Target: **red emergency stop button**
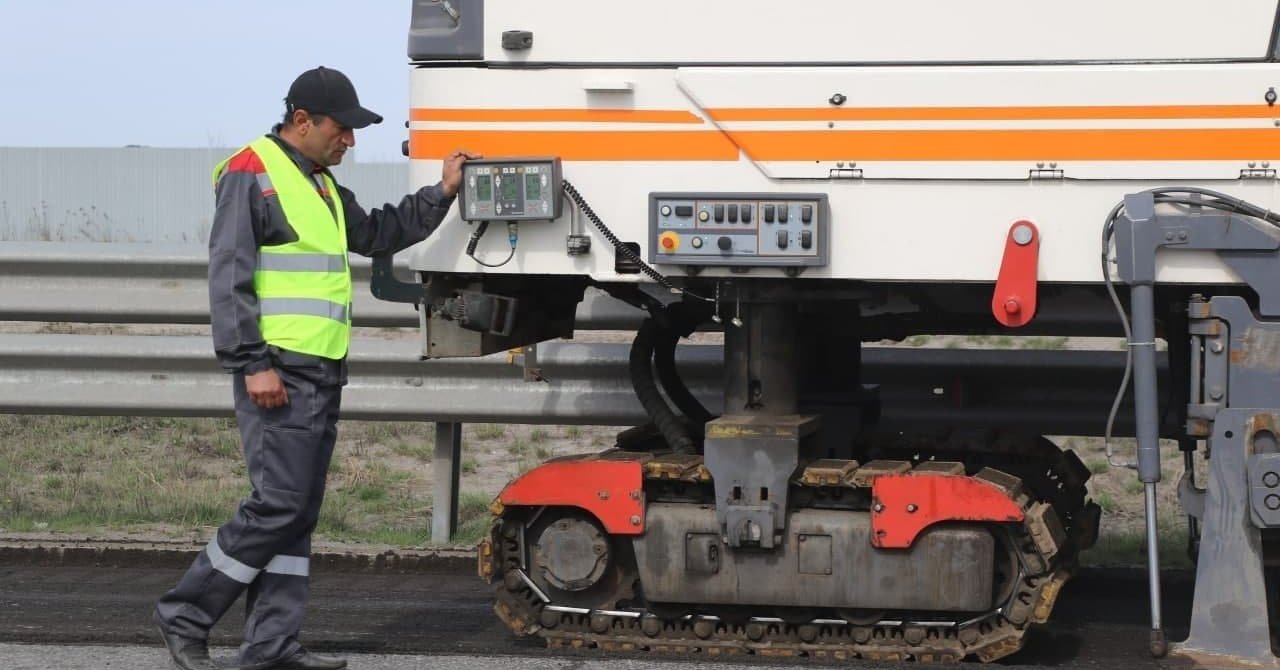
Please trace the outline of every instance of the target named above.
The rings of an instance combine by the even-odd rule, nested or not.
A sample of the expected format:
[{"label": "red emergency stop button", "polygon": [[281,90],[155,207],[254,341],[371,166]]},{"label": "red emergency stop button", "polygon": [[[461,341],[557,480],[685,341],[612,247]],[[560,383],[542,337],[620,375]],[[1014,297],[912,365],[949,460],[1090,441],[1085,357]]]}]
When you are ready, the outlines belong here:
[{"label": "red emergency stop button", "polygon": [[671,253],[677,250],[680,244],[680,239],[677,233],[670,231],[666,231],[661,234],[658,239],[659,244],[659,248],[661,252]]}]

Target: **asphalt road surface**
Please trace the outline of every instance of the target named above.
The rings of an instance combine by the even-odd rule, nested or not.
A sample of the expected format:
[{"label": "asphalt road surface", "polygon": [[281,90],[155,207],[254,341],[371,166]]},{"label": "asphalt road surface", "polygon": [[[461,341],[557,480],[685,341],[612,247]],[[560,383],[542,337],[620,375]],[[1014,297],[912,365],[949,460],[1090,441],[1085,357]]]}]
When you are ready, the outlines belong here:
[{"label": "asphalt road surface", "polygon": [[[596,670],[696,668],[749,669],[820,667],[820,662],[804,659],[793,662],[749,658],[728,663],[701,657],[642,655],[616,656],[597,651],[551,653],[534,638],[517,638],[498,622],[492,611],[487,587],[474,575],[455,571],[398,574],[324,573],[313,575],[313,598],[304,632],[306,645],[314,649],[348,655],[355,670],[438,668],[510,668]],[[149,618],[155,599],[178,580],[182,570],[171,567],[97,567],[0,564],[0,669],[170,668]],[[1147,597],[1141,573],[1089,572],[1067,584],[1050,625],[1032,631],[1024,650],[997,667],[1011,668],[1183,668],[1188,663],[1176,660],[1154,661],[1147,654]],[[1192,590],[1187,574],[1165,580],[1165,613],[1171,639],[1185,638]],[[231,663],[239,639],[240,607],[236,605],[210,637],[218,660]],[[856,660],[842,665],[860,668],[896,667]]]}]

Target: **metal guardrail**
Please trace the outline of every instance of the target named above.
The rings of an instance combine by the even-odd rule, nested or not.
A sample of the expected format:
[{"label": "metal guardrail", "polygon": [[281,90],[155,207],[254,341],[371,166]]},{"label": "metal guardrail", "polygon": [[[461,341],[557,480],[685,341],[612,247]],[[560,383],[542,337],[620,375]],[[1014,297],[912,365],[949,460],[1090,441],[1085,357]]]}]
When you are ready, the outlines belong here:
[{"label": "metal guardrail", "polygon": [[[536,364],[546,382],[525,382],[523,354],[496,354],[485,357],[419,361],[420,345],[416,339],[358,338],[352,342],[349,384],[344,391],[343,416],[350,419],[542,424],[635,425],[648,421],[629,382],[628,344],[545,343],[538,345]],[[1062,435],[1098,435],[1123,368],[1123,351],[921,349],[866,347],[860,372],[883,403],[879,423],[891,429],[941,425],[972,427],[1000,426]],[[0,412],[42,414],[228,416],[232,413],[230,377],[217,366],[206,337],[111,335],[0,335]],[[722,354],[720,346],[682,344],[677,350],[677,365],[685,382],[705,406],[716,412],[722,405]],[[1130,413],[1120,413],[1117,435],[1131,431]],[[1023,380],[1034,373],[1041,382],[1030,392]]]},{"label": "metal guardrail", "polygon": [[[498,354],[485,357],[418,361],[420,344],[404,339],[357,338],[352,342],[349,385],[344,389],[342,413],[346,419],[545,424],[633,425],[647,421],[627,374],[628,344],[545,343],[538,346],[537,363],[547,382],[524,382],[522,355]],[[92,335],[0,335],[0,412],[38,414],[230,416],[232,412],[230,377],[217,366],[207,337]],[[692,389],[708,406],[719,407],[720,347],[704,345],[681,348],[676,361]]]},{"label": "metal guardrail", "polygon": [[[37,321],[150,324],[208,324],[207,250],[200,246],[165,244],[10,242],[0,244],[0,321]],[[417,327],[418,314],[407,304],[379,301],[370,294],[371,261],[352,255],[354,326]],[[639,326],[643,312],[594,290],[589,290],[577,313],[578,328],[586,330],[630,329]],[[401,267],[402,275],[409,276],[409,271]]]},{"label": "metal guardrail", "polygon": [[[522,354],[498,354],[482,358],[421,361],[417,338],[356,338],[351,347],[350,383],[344,391],[343,417],[356,419],[436,421],[433,537],[443,541],[455,530],[462,422],[604,425],[634,425],[648,421],[629,382],[627,344],[545,343],[537,346],[537,365],[545,382],[525,382]],[[880,425],[910,427],[948,421],[954,425],[999,426],[1063,435],[1098,435],[1123,367],[1123,352],[1030,350],[1004,351],[867,347],[863,352],[861,374],[884,403]],[[39,335],[0,335],[0,412],[42,414],[228,416],[232,413],[230,378],[216,365],[207,336]],[[0,243],[0,321],[160,324],[208,324],[205,250],[185,245],[58,243]],[[721,408],[721,347],[684,344],[677,350],[677,365],[692,392],[713,412]],[[370,262],[353,258],[356,326],[417,326],[418,316],[408,305],[378,301],[369,294]],[[642,312],[596,292],[578,309],[578,328],[587,330],[632,329],[640,323]],[[1132,412],[1121,412],[1116,434],[1130,434]],[[1025,378],[1035,374],[1039,382],[1030,393]]]}]

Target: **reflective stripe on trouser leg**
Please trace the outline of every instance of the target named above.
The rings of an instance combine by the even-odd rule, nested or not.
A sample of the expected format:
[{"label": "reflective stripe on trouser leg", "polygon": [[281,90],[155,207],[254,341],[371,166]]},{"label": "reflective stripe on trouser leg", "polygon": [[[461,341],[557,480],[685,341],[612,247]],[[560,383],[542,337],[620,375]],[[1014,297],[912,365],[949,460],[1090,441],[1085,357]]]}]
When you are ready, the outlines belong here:
[{"label": "reflective stripe on trouser leg", "polygon": [[246,665],[255,665],[289,656],[299,647],[297,640],[309,597],[309,578],[306,573],[310,544],[308,537],[300,540],[271,561],[246,592],[243,642],[240,648],[239,663]]},{"label": "reflective stripe on trouser leg", "polygon": [[239,663],[247,665],[265,663],[290,656],[299,646],[297,640],[309,598],[309,576],[310,535],[318,518],[323,499],[328,466],[336,439],[336,426],[341,388],[318,386],[316,399],[317,419],[321,427],[313,466],[310,473],[310,492],[308,514],[311,521],[302,537],[273,557],[246,593],[246,603],[244,641],[240,650]]},{"label": "reflective stripe on trouser leg", "polygon": [[[290,404],[268,411],[253,404],[246,391],[242,374],[234,377],[236,412],[253,490],[205,550],[201,552],[177,586],[163,597],[157,605],[157,615],[165,629],[186,637],[202,639],[248,585],[262,578],[260,571],[247,583],[243,581],[251,571],[264,569],[276,555],[306,556],[289,550],[308,537],[317,519],[323,489],[315,484],[322,481],[332,452],[334,432],[328,428],[330,413],[336,418],[340,388],[320,387],[295,373],[279,370]],[[297,610],[305,610],[305,596],[295,600]],[[306,579],[289,576],[298,582]]]},{"label": "reflective stripe on trouser leg", "polygon": [[[155,615],[160,625],[170,632],[189,638],[207,639],[209,630],[232,604],[247,585],[215,567],[208,545],[204,550],[200,551],[191,565],[175,587],[161,597],[156,606]],[[254,568],[248,568],[251,572],[258,573]],[[238,574],[242,579],[245,574]]]}]

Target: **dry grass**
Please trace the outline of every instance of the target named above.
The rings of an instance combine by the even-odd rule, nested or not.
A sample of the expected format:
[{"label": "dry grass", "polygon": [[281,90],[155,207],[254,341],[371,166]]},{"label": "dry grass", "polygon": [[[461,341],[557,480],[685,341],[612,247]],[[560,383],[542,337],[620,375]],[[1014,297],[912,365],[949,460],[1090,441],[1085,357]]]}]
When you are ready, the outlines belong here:
[{"label": "dry grass", "polygon": [[[205,535],[228,518],[248,487],[236,429],[232,420],[119,417],[57,417],[0,415],[0,434],[6,435],[6,448],[0,451],[0,529],[11,531],[43,530],[88,533],[101,529],[174,537]],[[434,424],[343,421],[317,536],[332,540],[420,546],[429,542]],[[597,451],[612,444],[615,427],[469,425],[464,428],[458,545],[475,542],[485,528],[488,501],[513,477],[556,455]],[[1134,471],[1107,463],[1099,439],[1053,438],[1059,445],[1074,449],[1094,474],[1089,493],[1103,508],[1103,534],[1098,547],[1084,555],[1085,563],[1135,565],[1145,562],[1142,489]],[[1165,470],[1159,501],[1162,554],[1167,566],[1186,566],[1186,524],[1175,499],[1175,484],[1182,471],[1180,455],[1171,444],[1164,446]],[[1117,461],[1133,460],[1133,440],[1116,440]]]},{"label": "dry grass", "polygon": [[[166,537],[205,535],[228,518],[249,489],[235,424],[230,419],[187,419],[124,417],[69,417],[0,415],[0,434],[6,435],[6,448],[0,452],[0,529],[8,531],[127,531]],[[415,546],[429,542],[434,424],[345,421],[341,424],[317,536],[324,539]],[[588,451],[595,436],[610,441],[615,428],[575,428],[570,434],[558,427],[472,425],[464,428],[458,545],[478,540],[487,521],[487,504],[510,478],[552,455]]]},{"label": "dry grass", "polygon": [[[1131,438],[1114,439],[1112,444],[1114,465],[1107,460],[1102,439],[1072,438],[1051,438],[1060,446],[1074,450],[1093,474],[1088,486],[1091,497],[1102,507],[1102,533],[1095,548],[1085,553],[1082,558],[1085,563],[1095,565],[1146,565],[1146,546],[1144,506],[1144,488],[1135,470],[1127,466],[1136,461],[1136,442]],[[1188,533],[1186,516],[1177,503],[1176,486],[1183,473],[1183,458],[1174,441],[1164,441],[1161,446],[1162,462],[1162,481],[1157,487],[1157,525],[1162,564],[1166,567],[1191,567],[1187,552]],[[1197,482],[1205,482],[1205,460],[1198,454],[1195,459]]]}]

